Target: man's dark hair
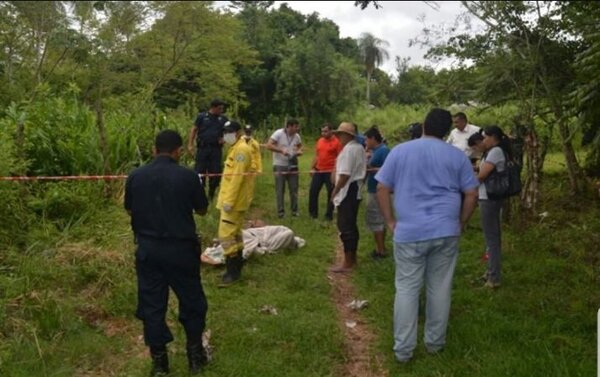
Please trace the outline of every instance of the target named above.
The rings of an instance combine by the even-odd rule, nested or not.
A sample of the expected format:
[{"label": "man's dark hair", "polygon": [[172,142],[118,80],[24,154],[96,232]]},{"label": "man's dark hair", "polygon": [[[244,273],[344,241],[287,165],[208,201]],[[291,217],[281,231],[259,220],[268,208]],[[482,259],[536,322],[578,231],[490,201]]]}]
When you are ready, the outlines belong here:
[{"label": "man's dark hair", "polygon": [[163,130],[156,136],[155,141],[155,147],[157,153],[171,153],[183,145],[182,138],[178,132],[173,130]]},{"label": "man's dark hair", "polygon": [[417,139],[421,137],[423,133],[422,123],[417,122],[409,125],[408,129],[408,133],[410,137],[411,140]]},{"label": "man's dark hair", "polygon": [[299,125],[299,121],[296,119],[292,118],[292,119],[287,120],[286,124],[286,128],[287,127],[294,125]]},{"label": "man's dark hair", "polygon": [[442,139],[449,131],[452,125],[452,117],[450,112],[446,110],[439,108],[433,108],[427,115],[424,122],[423,126],[425,135],[432,136]]},{"label": "man's dark hair", "polygon": [[377,126],[374,125],[366,131],[365,130],[364,136],[367,138],[373,138],[379,143],[383,142],[383,138]]},{"label": "man's dark hair", "polygon": [[455,118],[458,118],[465,121],[466,123],[467,121],[467,117],[465,113],[461,112],[458,112],[452,116]]},{"label": "man's dark hair", "polygon": [[484,131],[480,129],[479,131],[473,134],[468,138],[467,142],[469,147],[473,147],[474,146],[478,143],[482,141],[483,141],[483,137],[482,132]]},{"label": "man's dark hair", "polygon": [[333,128],[332,124],[328,122],[326,122],[320,127],[323,128],[327,128],[328,130],[332,130]]}]

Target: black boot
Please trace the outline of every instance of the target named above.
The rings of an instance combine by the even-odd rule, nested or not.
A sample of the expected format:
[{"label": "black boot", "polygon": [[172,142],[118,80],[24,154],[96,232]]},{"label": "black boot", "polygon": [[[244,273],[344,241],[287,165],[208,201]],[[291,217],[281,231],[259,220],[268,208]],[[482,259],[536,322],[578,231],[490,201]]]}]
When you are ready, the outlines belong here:
[{"label": "black boot", "polygon": [[218,287],[227,287],[233,284],[238,281],[241,277],[241,272],[243,264],[243,251],[238,251],[237,255],[226,257],[226,271],[222,278],[221,282]]},{"label": "black boot", "polygon": [[161,376],[166,376],[169,372],[169,366],[168,355],[167,351],[166,346],[150,346],[150,352],[152,360],[152,367],[150,375],[152,377]]},{"label": "black boot", "polygon": [[187,348],[187,355],[188,361],[189,371],[191,375],[195,375],[199,373],[204,365],[208,364],[208,356],[205,349],[202,344],[201,340],[193,343],[188,343]]}]

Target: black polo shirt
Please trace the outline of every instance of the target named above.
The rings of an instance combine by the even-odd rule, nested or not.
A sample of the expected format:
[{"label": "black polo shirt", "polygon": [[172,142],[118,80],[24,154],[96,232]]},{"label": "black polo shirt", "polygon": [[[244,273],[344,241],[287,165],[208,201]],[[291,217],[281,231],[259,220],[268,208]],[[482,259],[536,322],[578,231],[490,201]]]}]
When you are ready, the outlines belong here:
[{"label": "black polo shirt", "polygon": [[158,156],[149,164],[134,170],[128,177],[126,182],[124,207],[131,212],[131,223],[134,233],[138,235],[164,239],[196,239],[196,232],[193,210],[202,210],[208,208],[208,202],[197,174],[192,171],[177,164],[175,160],[167,156]]},{"label": "black polo shirt", "polygon": [[197,142],[198,146],[220,146],[219,139],[223,137],[223,130],[224,124],[228,121],[227,117],[221,115],[217,116],[212,114],[209,112],[202,112],[197,117],[194,124],[197,128]]}]

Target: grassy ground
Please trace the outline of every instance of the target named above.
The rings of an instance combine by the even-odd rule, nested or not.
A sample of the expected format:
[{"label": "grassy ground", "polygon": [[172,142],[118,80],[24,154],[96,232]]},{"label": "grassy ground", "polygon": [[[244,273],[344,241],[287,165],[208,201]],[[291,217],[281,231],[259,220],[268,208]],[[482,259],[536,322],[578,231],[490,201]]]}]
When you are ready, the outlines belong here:
[{"label": "grassy ground", "polygon": [[[453,299],[446,350],[437,356],[427,356],[422,340],[422,331],[424,306],[422,296],[418,348],[413,362],[406,365],[396,365],[391,350],[393,342],[392,334],[393,282],[394,267],[392,259],[370,264],[364,256],[362,266],[353,279],[363,298],[371,300],[371,306],[365,313],[379,336],[378,350],[386,357],[391,376],[588,376],[594,373],[596,362],[596,314],[600,304],[598,289],[600,266],[597,254],[600,230],[599,204],[597,198],[567,197],[558,187],[566,188],[566,172],[557,170],[554,163],[550,172],[545,177],[545,190],[540,212],[548,212],[547,217],[539,217],[539,221],[525,225],[517,217],[503,227],[503,286],[495,291],[483,289],[477,279],[486,269],[481,260],[484,244],[477,211],[461,241],[460,254],[455,275]],[[362,237],[360,250],[369,251],[371,238]],[[550,156],[555,161],[560,161],[559,156]]]},{"label": "grassy ground", "polygon": [[[600,230],[597,199],[565,197],[560,189],[565,181],[564,172],[554,169],[545,179],[545,194],[541,210],[549,214],[535,223],[526,224],[516,221],[504,228],[504,286],[492,293],[474,282],[484,269],[480,261],[484,240],[476,217],[461,242],[461,253],[457,267],[447,349],[438,356],[426,356],[421,339],[413,363],[397,366],[392,353],[393,262],[390,258],[375,263],[368,258],[373,241],[365,229],[362,210],[359,221],[361,230],[359,268],[352,277],[361,298],[370,301],[363,314],[378,337],[375,351],[380,353],[391,376],[570,376],[591,375],[595,368],[595,319],[599,301],[597,248]],[[128,219],[117,200],[87,216],[86,220],[58,233],[49,223],[40,223],[31,242],[22,250],[11,249],[0,252],[0,376],[145,376],[150,368],[141,337],[141,324],[133,318],[136,299],[133,248]],[[302,175],[300,195],[301,217],[282,220],[308,242],[304,248],[251,259],[245,268],[242,283],[226,290],[215,288],[223,269],[203,266],[202,277],[209,302],[208,327],[211,332],[215,358],[202,375],[208,376],[338,376],[344,361],[343,338],[330,297],[331,288],[325,271],[333,260],[337,234],[333,224],[307,218],[308,175]],[[252,216],[277,225],[272,176],[259,177]],[[172,299],[169,320],[176,339],[170,348],[173,376],[186,375],[184,335],[177,321],[176,300]],[[215,236],[218,214],[215,209],[197,222],[206,240]],[[280,313],[276,316],[258,312],[263,305],[273,305]],[[302,157],[302,170],[306,170],[312,156]],[[265,171],[270,173],[270,162],[266,154]]]}]

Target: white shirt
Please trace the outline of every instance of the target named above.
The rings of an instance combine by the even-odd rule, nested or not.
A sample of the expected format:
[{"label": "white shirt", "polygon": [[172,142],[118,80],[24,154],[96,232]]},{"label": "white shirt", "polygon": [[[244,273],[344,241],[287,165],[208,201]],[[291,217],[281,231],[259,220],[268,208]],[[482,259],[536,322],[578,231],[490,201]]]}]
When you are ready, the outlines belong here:
[{"label": "white shirt", "polygon": [[461,132],[458,128],[453,128],[448,137],[446,141],[450,144],[456,147],[464,152],[469,158],[474,156],[475,152],[468,145],[468,138],[472,135],[480,130],[478,126],[467,124]]},{"label": "white shirt", "polygon": [[[300,135],[296,133],[292,136],[288,135],[285,129],[282,128],[277,130],[272,134],[270,138],[274,141],[277,147],[287,151],[290,156],[295,155],[298,147],[301,143]],[[283,153],[273,152],[273,165],[278,166],[288,166],[289,162],[288,157],[282,154]]]},{"label": "white shirt", "polygon": [[341,174],[350,176],[346,185],[340,189],[340,190],[333,199],[333,203],[337,208],[346,196],[350,183],[357,181],[361,182],[364,178],[366,174],[366,157],[364,149],[361,145],[354,140],[352,140],[344,146],[336,161],[336,181],[338,180]]}]

